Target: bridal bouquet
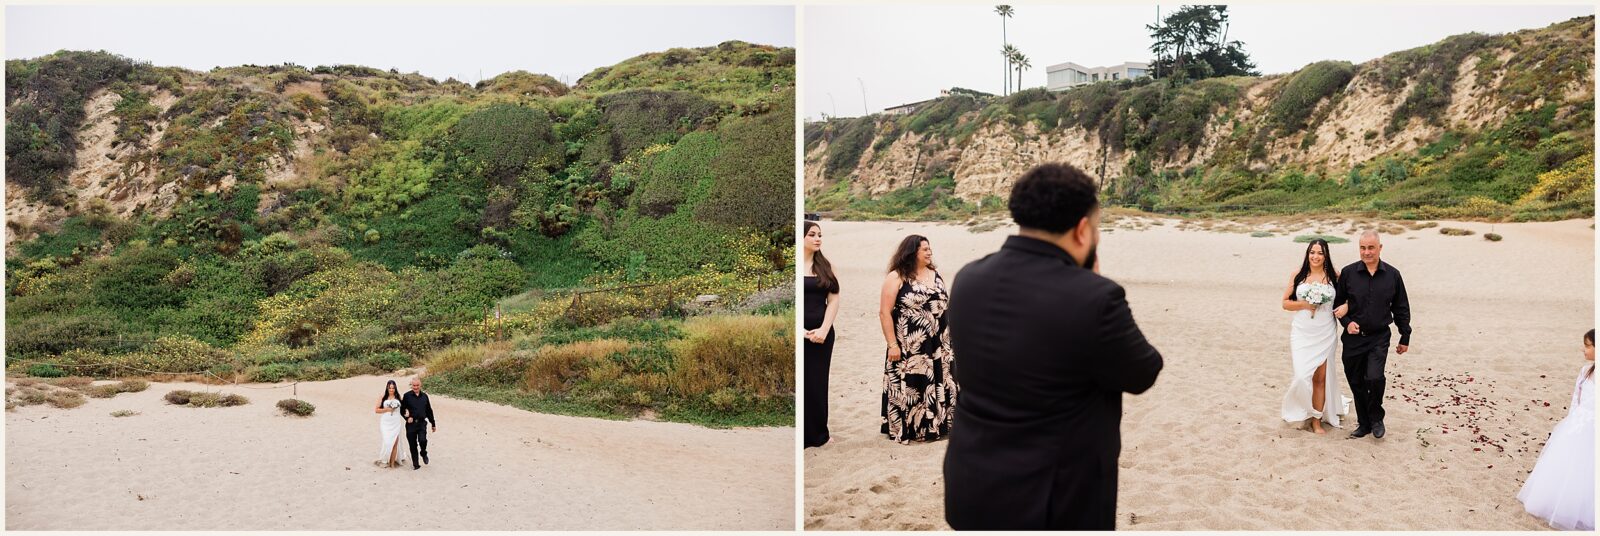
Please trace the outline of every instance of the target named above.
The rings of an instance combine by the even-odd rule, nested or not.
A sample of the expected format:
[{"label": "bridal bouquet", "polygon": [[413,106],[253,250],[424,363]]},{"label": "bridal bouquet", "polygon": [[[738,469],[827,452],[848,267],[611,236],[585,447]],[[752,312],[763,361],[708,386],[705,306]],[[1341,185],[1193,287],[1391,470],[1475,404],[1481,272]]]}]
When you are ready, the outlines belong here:
[{"label": "bridal bouquet", "polygon": [[[1334,298],[1334,292],[1332,288],[1322,285],[1309,285],[1304,297],[1305,301],[1315,306],[1319,306],[1330,301]],[[1311,310],[1311,317],[1315,319],[1315,313],[1316,309]]]},{"label": "bridal bouquet", "polygon": [[384,402],[384,407],[392,409],[400,407],[401,404],[400,401],[393,399],[389,399]]}]

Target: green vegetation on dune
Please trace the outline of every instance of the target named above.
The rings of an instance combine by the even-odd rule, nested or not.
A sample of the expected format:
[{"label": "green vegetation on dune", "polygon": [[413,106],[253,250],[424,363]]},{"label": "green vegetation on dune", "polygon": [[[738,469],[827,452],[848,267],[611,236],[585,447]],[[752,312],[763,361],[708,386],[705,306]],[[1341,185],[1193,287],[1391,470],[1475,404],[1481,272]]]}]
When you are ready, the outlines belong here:
[{"label": "green vegetation on dune", "polygon": [[[758,291],[792,274],[793,162],[793,50],[734,42],[713,47],[646,54],[592,73],[570,88],[545,75],[513,71],[471,86],[358,66],[239,66],[202,73],[151,67],[110,54],[69,52],[7,63],[7,174],[11,184],[69,214],[59,222],[8,223],[19,239],[7,261],[7,371],[53,374],[66,364],[73,372],[115,377],[145,370],[213,375],[244,381],[317,380],[396,370],[421,363],[440,348],[492,346],[499,336],[520,340],[561,337],[579,327],[660,317],[675,325],[700,325],[696,315],[725,316]],[[105,181],[175,184],[177,203],[163,213],[141,209],[120,217],[132,202],[119,197],[82,204],[65,183],[87,100],[98,91],[115,92],[116,143],[132,147],[115,155],[120,171]],[[649,390],[667,403],[635,405],[668,419],[721,424],[792,424],[792,366],[774,366],[791,388],[788,393],[745,391],[684,398]],[[529,405],[471,377],[443,377],[440,387],[529,407],[615,416],[629,413],[591,393]],[[532,297],[497,325],[487,312],[512,295]],[[705,312],[685,305],[699,294],[721,295],[722,303]],[[580,290],[649,284],[633,291],[582,296]],[[768,311],[762,322],[792,317],[792,311]],[[667,352],[664,341],[637,352]],[[634,368],[612,380],[633,382]]]}]

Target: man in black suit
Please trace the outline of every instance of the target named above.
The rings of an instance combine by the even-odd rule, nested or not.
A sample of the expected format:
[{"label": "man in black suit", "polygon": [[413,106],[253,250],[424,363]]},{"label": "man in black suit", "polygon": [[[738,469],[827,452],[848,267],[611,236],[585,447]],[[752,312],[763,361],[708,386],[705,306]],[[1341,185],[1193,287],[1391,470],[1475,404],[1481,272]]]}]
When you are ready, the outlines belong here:
[{"label": "man in black suit", "polygon": [[1395,349],[1398,356],[1408,352],[1411,331],[1409,301],[1400,271],[1380,259],[1382,246],[1377,231],[1368,230],[1362,233],[1358,241],[1360,260],[1343,268],[1339,274],[1333,306],[1343,330],[1341,338],[1344,346],[1342,361],[1357,411],[1358,425],[1349,437],[1358,438],[1371,434],[1376,438],[1382,438],[1386,433],[1382,400],[1385,383],[1384,372],[1390,338],[1389,324],[1393,322],[1401,336]]},{"label": "man in black suit", "polygon": [[948,316],[953,350],[961,362],[955,377],[962,390],[944,462],[945,518],[954,529],[1114,529],[1122,392],[1142,393],[1152,385],[1164,363],[1158,351],[1146,341],[1133,319],[1123,288],[1099,274],[1096,259],[1100,215],[1094,181],[1077,169],[1061,164],[1044,164],[1026,173],[1013,187],[1008,207],[1021,232],[1008,238],[1000,250],[964,267],[953,281]]},{"label": "man in black suit", "polygon": [[406,433],[413,462],[414,470],[420,469],[419,459],[424,463],[428,463],[427,442],[427,435],[430,426],[436,433],[436,422],[427,394],[421,391],[421,381],[418,377],[411,380],[411,390],[404,394],[402,398],[402,414],[406,419]]}]

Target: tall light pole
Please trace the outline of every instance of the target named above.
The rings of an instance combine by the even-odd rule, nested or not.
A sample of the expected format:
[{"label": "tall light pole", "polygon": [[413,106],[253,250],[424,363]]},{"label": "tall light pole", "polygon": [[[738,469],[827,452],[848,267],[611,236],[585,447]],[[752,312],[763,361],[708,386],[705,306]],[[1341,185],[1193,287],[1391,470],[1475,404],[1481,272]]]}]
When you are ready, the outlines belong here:
[{"label": "tall light pole", "polygon": [[869,115],[868,110],[866,97],[865,92],[864,83],[858,76],[858,84],[860,87],[861,92],[863,101],[863,116]]}]

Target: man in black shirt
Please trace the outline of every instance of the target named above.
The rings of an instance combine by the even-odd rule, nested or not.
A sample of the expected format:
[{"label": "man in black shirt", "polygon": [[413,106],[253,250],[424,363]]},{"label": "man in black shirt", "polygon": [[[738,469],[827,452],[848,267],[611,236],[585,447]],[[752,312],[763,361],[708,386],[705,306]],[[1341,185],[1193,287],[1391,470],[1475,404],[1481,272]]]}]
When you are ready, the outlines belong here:
[{"label": "man in black shirt", "polygon": [[436,423],[427,394],[421,391],[421,382],[419,378],[413,378],[410,383],[411,389],[402,398],[402,414],[406,419],[406,433],[411,452],[414,470],[420,469],[419,459],[424,463],[428,463],[427,442],[427,433],[430,425],[436,433]]},{"label": "man in black shirt", "polygon": [[1376,438],[1384,438],[1385,432],[1382,403],[1385,379],[1383,374],[1390,338],[1389,324],[1393,323],[1401,335],[1395,353],[1402,355],[1407,352],[1411,333],[1409,301],[1400,271],[1379,259],[1382,247],[1377,231],[1362,232],[1359,242],[1360,261],[1347,266],[1340,272],[1333,304],[1343,330],[1342,341],[1344,345],[1343,364],[1356,406],[1358,426],[1349,436],[1356,438],[1363,437],[1370,433]]},{"label": "man in black shirt", "polygon": [[1097,273],[1099,208],[1094,181],[1077,169],[1061,164],[1044,164],[1026,173],[1014,186],[1008,206],[1020,232],[1008,238],[1000,250],[963,267],[953,282],[948,313],[950,337],[960,366],[953,370],[961,390],[944,462],[945,519],[955,530],[1114,530],[1123,393],[1142,393],[1151,387],[1163,365],[1162,356],[1146,340],[1133,317],[1123,286]]}]

